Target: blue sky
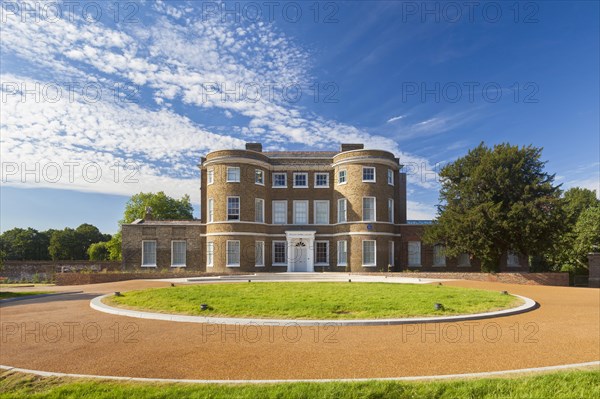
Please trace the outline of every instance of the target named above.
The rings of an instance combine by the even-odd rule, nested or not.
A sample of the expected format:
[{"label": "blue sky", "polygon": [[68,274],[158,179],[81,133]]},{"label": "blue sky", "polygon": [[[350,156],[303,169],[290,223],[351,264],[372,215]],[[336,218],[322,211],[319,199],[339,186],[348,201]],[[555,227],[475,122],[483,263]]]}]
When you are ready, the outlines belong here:
[{"label": "blue sky", "polygon": [[261,141],[266,149],[337,149],[340,142],[364,142],[367,147],[391,150],[410,167],[408,205],[410,220],[434,217],[439,187],[432,172],[484,141],[490,145],[502,142],[543,147],[548,169],[564,187],[581,186],[600,191],[599,2],[482,2],[470,9],[464,3],[379,1],[357,2],[276,2],[272,9],[264,2],[121,2],[72,2],[68,4],[35,2],[38,8],[24,12],[22,5],[2,1],[1,81],[2,103],[0,113],[2,170],[1,231],[15,227],[58,228],[92,222],[105,232],[114,233],[128,196],[141,191],[164,191],[175,197],[190,193],[198,216],[199,188],[197,162],[204,153],[221,148],[242,148],[245,141]]}]

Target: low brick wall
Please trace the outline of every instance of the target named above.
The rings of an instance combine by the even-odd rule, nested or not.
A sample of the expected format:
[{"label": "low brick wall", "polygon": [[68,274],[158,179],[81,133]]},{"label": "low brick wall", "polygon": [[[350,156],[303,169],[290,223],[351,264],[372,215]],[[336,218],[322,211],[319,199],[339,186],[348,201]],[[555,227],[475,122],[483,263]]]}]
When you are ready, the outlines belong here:
[{"label": "low brick wall", "polygon": [[596,288],[600,288],[600,253],[589,253],[588,256],[589,278],[588,282],[589,287]]},{"label": "low brick wall", "polygon": [[82,270],[86,270],[99,271],[104,270],[113,271],[120,270],[122,262],[102,261],[13,261],[5,261],[0,272],[0,276],[10,281],[31,281],[35,279],[42,281],[53,281],[56,274],[63,272],[78,272]]},{"label": "low brick wall", "polygon": [[[512,284],[537,285],[564,286],[569,286],[569,274],[565,272],[531,273],[495,273],[497,274],[472,272],[466,273],[442,272],[435,273],[433,272],[402,272],[398,273],[380,273],[397,277],[420,278],[447,279],[459,279],[481,281],[498,282]],[[360,275],[365,273],[356,273]]]},{"label": "low brick wall", "polygon": [[[177,272],[159,273],[148,272],[130,273],[126,272],[124,273],[59,273],[55,274],[55,280],[56,284],[61,286],[70,285],[79,285],[105,283],[130,280],[143,279],[157,279],[195,277],[206,277],[224,275],[221,273],[193,273]],[[228,273],[227,275],[236,274],[234,273]]]}]

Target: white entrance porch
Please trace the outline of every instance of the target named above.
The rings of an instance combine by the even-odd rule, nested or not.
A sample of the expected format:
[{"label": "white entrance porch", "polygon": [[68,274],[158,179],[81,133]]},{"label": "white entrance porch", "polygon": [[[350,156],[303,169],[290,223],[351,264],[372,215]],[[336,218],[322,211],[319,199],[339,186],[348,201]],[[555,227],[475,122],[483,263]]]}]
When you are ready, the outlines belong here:
[{"label": "white entrance porch", "polygon": [[316,231],[286,231],[287,249],[288,258],[287,267],[287,272],[314,272],[314,259],[313,252],[315,235]]}]

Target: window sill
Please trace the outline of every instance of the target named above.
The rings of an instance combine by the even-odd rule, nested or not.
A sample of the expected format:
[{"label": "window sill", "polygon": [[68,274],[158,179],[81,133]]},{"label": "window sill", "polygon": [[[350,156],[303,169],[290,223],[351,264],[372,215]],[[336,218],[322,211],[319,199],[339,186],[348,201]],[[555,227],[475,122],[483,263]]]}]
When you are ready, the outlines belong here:
[{"label": "window sill", "polygon": [[184,268],[187,266],[184,264],[182,265],[172,265],[169,267],[174,268]]},{"label": "window sill", "polygon": [[329,263],[315,263],[314,266],[323,267],[329,267]]},{"label": "window sill", "polygon": [[376,183],[376,181],[374,180],[366,180],[368,181],[362,180],[363,183]]},{"label": "window sill", "polygon": [[310,187],[306,186],[293,186],[293,188],[297,188],[306,189]]},{"label": "window sill", "polygon": [[285,188],[283,189],[287,188],[287,184],[286,186],[272,186],[272,188],[278,189],[283,188]]},{"label": "window sill", "polygon": [[255,185],[265,186],[265,184],[263,183],[255,182]]},{"label": "window sill", "polygon": [[330,188],[329,185],[327,186],[316,186],[313,188],[320,189],[326,189]]},{"label": "window sill", "polygon": [[369,265],[363,264],[362,267],[368,267],[370,268],[378,266],[374,264],[367,264]]},{"label": "window sill", "polygon": [[261,265],[255,265],[255,267],[260,267],[261,268],[266,266],[263,264]]},{"label": "window sill", "polygon": [[240,181],[226,181],[226,183],[240,183]]},{"label": "window sill", "polygon": [[155,264],[153,265],[141,265],[141,267],[146,268],[155,268],[158,266]]},{"label": "window sill", "polygon": [[214,265],[207,265],[207,267],[211,267],[210,268],[214,267]]},{"label": "window sill", "polygon": [[349,265],[346,263],[344,264],[337,264],[337,267],[346,267]]},{"label": "window sill", "polygon": [[240,264],[227,264],[226,267],[240,267]]},{"label": "window sill", "polygon": [[273,263],[272,266],[287,266],[287,263]]}]

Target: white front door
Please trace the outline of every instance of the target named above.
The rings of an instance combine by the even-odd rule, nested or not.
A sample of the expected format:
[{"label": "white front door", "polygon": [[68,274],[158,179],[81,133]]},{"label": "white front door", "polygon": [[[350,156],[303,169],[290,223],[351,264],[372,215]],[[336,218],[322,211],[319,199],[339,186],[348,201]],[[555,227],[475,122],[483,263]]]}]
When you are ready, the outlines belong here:
[{"label": "white front door", "polygon": [[308,261],[307,256],[308,258],[308,247],[306,243],[302,241],[298,242],[293,245],[294,250],[293,257],[292,261],[294,266],[293,269],[294,272],[307,272]]}]

